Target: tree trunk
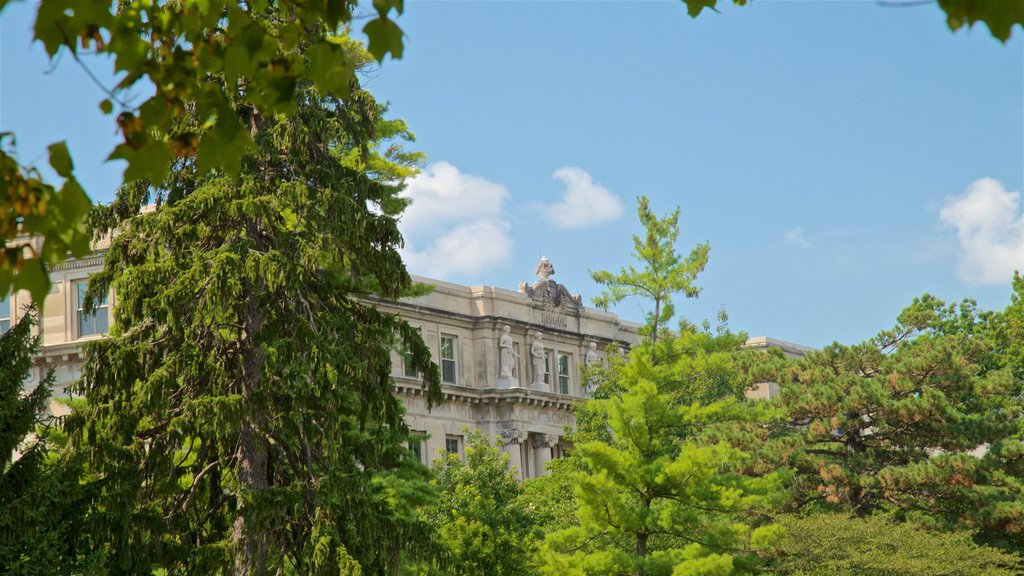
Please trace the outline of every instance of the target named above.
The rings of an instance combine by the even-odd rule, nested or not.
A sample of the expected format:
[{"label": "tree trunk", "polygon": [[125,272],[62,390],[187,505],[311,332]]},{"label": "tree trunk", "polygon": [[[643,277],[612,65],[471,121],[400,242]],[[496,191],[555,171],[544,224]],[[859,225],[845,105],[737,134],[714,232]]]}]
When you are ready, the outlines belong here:
[{"label": "tree trunk", "polygon": [[655,307],[652,325],[651,342],[655,344],[658,340],[658,335],[660,316],[660,309],[661,305],[660,298],[655,298]]},{"label": "tree trunk", "polygon": [[246,507],[243,499],[245,494],[256,492],[268,486],[267,475],[267,450],[266,443],[252,422],[248,420],[242,423],[237,454],[238,463],[239,497],[233,529],[233,539],[236,546],[234,575],[239,576],[265,575],[268,544],[266,535],[260,531],[259,526],[245,519]]},{"label": "tree trunk", "polygon": [[648,535],[646,532],[638,532],[637,537],[636,545],[637,565],[636,576],[646,576],[645,564]]},{"label": "tree trunk", "polygon": [[269,546],[269,537],[259,523],[245,517],[250,511],[246,510],[245,497],[269,487],[269,469],[268,446],[259,425],[258,418],[259,411],[252,406],[252,396],[262,386],[264,354],[255,338],[262,326],[263,314],[257,304],[262,286],[248,286],[248,302],[244,313],[240,352],[241,359],[240,390],[243,397],[243,412],[240,428],[237,452],[238,496],[232,535],[235,548],[234,576],[261,576],[267,573],[267,558]]}]

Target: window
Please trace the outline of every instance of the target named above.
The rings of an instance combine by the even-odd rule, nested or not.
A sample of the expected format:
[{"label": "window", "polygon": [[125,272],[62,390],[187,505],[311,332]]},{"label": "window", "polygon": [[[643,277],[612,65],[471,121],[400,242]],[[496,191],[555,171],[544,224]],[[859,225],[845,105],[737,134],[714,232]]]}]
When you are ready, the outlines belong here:
[{"label": "window", "polygon": [[96,307],[92,314],[85,314],[83,309],[88,282],[84,280],[77,283],[77,302],[78,338],[94,335],[108,333],[108,316],[109,308],[106,295],[104,295],[101,301],[97,303]]},{"label": "window", "polygon": [[407,445],[415,460],[424,463],[423,452],[423,433],[413,431]]},{"label": "window", "polygon": [[[402,370],[401,375],[407,378],[415,379],[419,379],[421,375],[414,365],[412,359],[412,354],[406,348],[401,352],[402,362]],[[422,328],[417,328],[421,335],[422,333]]]},{"label": "window", "polygon": [[558,368],[558,378],[559,392],[562,394],[569,394],[570,372],[570,365],[569,356],[566,354],[559,353],[557,358]]},{"label": "window", "polygon": [[462,437],[453,435],[446,435],[445,442],[445,451],[450,453],[457,454],[461,456],[462,450]]},{"label": "window", "polygon": [[10,329],[11,319],[11,300],[9,295],[4,295],[0,300],[0,334],[4,334]]},{"label": "window", "polygon": [[456,384],[456,343],[457,339],[455,336],[441,335],[441,362],[442,382],[450,384]]},{"label": "window", "polygon": [[413,364],[413,354],[404,351],[401,355],[401,374],[409,378],[420,378],[420,372]]},{"label": "window", "polygon": [[544,370],[543,381],[546,385],[551,383],[550,374],[551,376],[551,354],[549,351],[545,351],[544,358]]}]

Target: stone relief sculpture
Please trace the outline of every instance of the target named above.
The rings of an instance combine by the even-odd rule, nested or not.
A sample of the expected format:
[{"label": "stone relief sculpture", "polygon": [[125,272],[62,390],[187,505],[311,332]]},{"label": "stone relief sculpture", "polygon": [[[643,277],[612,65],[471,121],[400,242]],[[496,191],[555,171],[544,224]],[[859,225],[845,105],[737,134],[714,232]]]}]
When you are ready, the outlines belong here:
[{"label": "stone relief sculpture", "polygon": [[525,441],[527,437],[527,433],[521,430],[512,428],[514,429],[504,429],[499,431],[499,435],[503,444],[503,445],[518,444]]},{"label": "stone relief sculpture", "polygon": [[537,389],[545,389],[544,379],[545,369],[545,353],[542,338],[542,333],[537,332],[531,345],[530,351],[532,368],[532,376],[531,387]]},{"label": "stone relief sculpture", "polygon": [[498,388],[504,388],[519,387],[518,379],[513,375],[513,366],[516,360],[516,355],[513,348],[513,340],[510,333],[511,327],[505,324],[502,329],[502,333],[499,339],[499,365]]}]

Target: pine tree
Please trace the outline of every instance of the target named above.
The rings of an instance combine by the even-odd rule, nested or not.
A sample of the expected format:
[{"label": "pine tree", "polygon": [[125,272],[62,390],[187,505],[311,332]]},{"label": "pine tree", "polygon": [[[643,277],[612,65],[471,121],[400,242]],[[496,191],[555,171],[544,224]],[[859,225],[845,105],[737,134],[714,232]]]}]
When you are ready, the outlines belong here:
[{"label": "pine tree", "polygon": [[[406,202],[397,196],[416,159],[390,140],[409,136],[402,123],[384,120],[382,107],[354,81],[344,101],[300,85],[294,114],[267,117],[244,105],[235,110],[257,146],[235,178],[186,160],[176,165],[169,185],[153,189],[142,183],[120,189],[115,203],[96,215],[99,233],[115,231],[103,271],[90,282],[90,295],[113,288],[115,320],[108,338],[88,345],[88,360],[78,389],[88,403],[69,420],[73,446],[88,457],[100,495],[89,519],[96,533],[104,535],[110,573],[168,572],[257,574],[396,573],[402,550],[427,534],[415,511],[426,483],[426,470],[409,455],[401,402],[392,395],[389,351],[400,346],[409,350],[432,400],[439,400],[438,373],[419,334],[399,318],[366,304],[361,297],[396,298],[414,289],[397,251],[402,241],[395,222]],[[359,54],[353,42],[344,40],[349,53]],[[154,209],[140,209],[154,199]]]},{"label": "pine tree", "polygon": [[59,544],[59,534],[50,530],[44,518],[37,516],[32,496],[37,495],[32,486],[41,480],[45,448],[40,439],[29,437],[44,416],[46,403],[53,378],[52,372],[25,395],[24,388],[33,366],[33,359],[39,345],[39,339],[31,334],[31,328],[35,325],[33,313],[25,316],[8,331],[0,336],[0,460],[0,540],[0,571],[25,574],[33,573],[29,563],[38,561],[42,573],[56,564],[53,558],[39,555],[40,548]]},{"label": "pine tree", "polygon": [[803,510],[842,509],[864,516],[876,511],[892,511],[905,518],[914,518],[936,528],[980,529],[979,539],[1019,548],[1024,534],[1022,487],[1020,481],[1022,444],[1017,440],[1024,412],[1023,383],[1004,360],[1007,343],[999,338],[1006,315],[979,313],[971,300],[948,306],[931,296],[920,297],[899,315],[896,326],[861,344],[848,347],[837,343],[777,371],[773,379],[781,384],[780,405],[786,416],[772,425],[748,430],[750,442],[760,444],[765,466],[784,465],[796,468],[792,506]]}]

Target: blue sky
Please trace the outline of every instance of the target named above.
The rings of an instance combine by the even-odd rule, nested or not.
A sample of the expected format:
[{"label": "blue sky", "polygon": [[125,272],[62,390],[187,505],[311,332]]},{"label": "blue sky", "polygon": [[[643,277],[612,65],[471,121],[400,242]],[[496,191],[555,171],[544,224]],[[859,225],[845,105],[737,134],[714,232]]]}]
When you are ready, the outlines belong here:
[{"label": "blue sky", "polygon": [[[537,259],[546,254],[556,266],[555,278],[588,300],[599,291],[586,272],[630,264],[631,235],[638,232],[634,197],[645,194],[659,213],[682,207],[680,251],[707,240],[712,248],[699,300],[677,300],[677,310],[698,323],[725,305],[734,328],[814,346],[862,340],[887,327],[914,296],[928,292],[948,300],[975,297],[984,308],[1002,308],[1009,302],[1011,270],[1024,267],[1024,50],[1020,27],[1006,46],[994,40],[983,26],[951,34],[937,5],[889,8],[870,2],[757,2],[690,19],[678,2],[411,2],[398,21],[407,34],[406,55],[363,79],[367,86],[413,129],[428,163],[408,191],[415,201],[403,224],[411,272],[453,281],[515,288],[521,280],[532,281]],[[112,121],[96,108],[102,94],[69,59],[51,73],[40,45],[30,46],[31,6],[13,5],[4,11],[0,51],[0,129],[18,132],[20,160],[45,164],[45,145],[68,138],[81,179],[95,199],[110,199],[121,168],[101,162],[117,138]],[[627,319],[641,318],[642,302],[625,302],[616,310]]]}]

